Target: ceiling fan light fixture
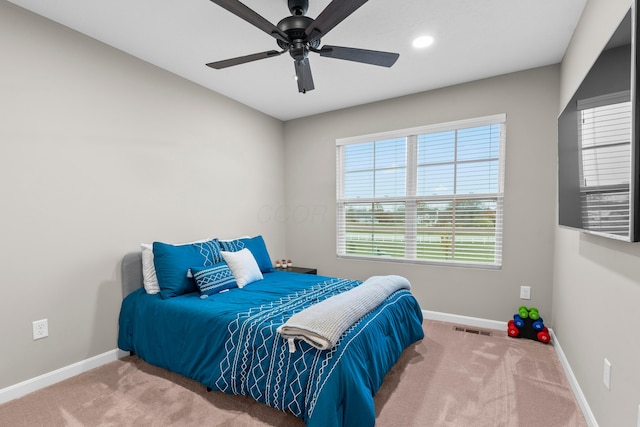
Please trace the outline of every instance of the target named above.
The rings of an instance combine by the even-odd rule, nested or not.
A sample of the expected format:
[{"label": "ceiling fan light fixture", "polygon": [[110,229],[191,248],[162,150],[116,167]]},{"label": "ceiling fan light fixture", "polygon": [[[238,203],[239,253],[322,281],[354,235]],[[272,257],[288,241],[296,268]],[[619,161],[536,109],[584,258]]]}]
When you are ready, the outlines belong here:
[{"label": "ceiling fan light fixture", "polygon": [[420,49],[425,48],[432,45],[435,41],[434,37],[427,35],[423,35],[425,36],[420,36],[414,39],[412,43],[413,47],[416,48]]}]

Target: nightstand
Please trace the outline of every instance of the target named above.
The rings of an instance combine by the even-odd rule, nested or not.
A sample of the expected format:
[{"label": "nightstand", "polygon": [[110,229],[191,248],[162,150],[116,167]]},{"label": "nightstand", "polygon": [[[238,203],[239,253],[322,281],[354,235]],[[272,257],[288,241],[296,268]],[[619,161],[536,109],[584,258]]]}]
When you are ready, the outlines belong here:
[{"label": "nightstand", "polygon": [[292,266],[294,267],[282,268],[274,268],[275,271],[290,272],[305,274],[311,274],[316,275],[317,273],[317,269],[313,268],[299,267]]}]

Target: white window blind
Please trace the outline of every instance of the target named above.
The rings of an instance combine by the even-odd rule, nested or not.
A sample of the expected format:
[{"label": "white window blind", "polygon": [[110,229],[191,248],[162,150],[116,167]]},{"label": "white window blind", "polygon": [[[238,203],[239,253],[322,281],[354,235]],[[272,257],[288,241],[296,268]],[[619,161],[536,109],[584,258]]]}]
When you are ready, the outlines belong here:
[{"label": "white window blind", "polygon": [[631,141],[631,105],[629,92],[622,92],[578,101],[580,120],[581,163],[580,167],[582,216],[583,226],[588,230],[625,236],[629,236],[630,191],[629,182],[631,164],[630,159]]},{"label": "white window blind", "polygon": [[488,117],[346,139],[337,140],[337,256],[417,262],[497,267],[501,266],[502,242],[502,223],[505,127],[506,115]]}]

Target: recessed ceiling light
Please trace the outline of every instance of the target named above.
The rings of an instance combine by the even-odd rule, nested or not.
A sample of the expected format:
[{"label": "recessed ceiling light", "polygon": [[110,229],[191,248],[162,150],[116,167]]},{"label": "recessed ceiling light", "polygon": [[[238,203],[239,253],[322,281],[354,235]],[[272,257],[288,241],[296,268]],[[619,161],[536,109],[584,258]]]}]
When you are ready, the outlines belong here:
[{"label": "recessed ceiling light", "polygon": [[431,36],[420,36],[413,40],[412,45],[416,48],[424,48],[429,46],[434,43],[434,38]]}]

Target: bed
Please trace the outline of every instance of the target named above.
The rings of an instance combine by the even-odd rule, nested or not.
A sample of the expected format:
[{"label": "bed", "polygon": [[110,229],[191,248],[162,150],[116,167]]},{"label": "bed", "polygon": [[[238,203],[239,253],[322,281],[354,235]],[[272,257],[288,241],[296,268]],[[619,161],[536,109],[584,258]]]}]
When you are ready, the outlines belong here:
[{"label": "bed", "polygon": [[166,299],[160,293],[148,294],[143,287],[142,256],[140,252],[126,254],[122,262],[123,297],[119,321],[118,347],[132,352],[150,364],[170,370],[197,381],[211,389],[231,394],[247,395],[260,402],[302,418],[309,427],[346,426],[373,426],[375,422],[374,396],[386,375],[406,347],[423,338],[422,313],[419,305],[408,289],[401,289],[393,293],[376,308],[350,326],[340,337],[335,346],[323,351],[302,340],[286,340],[277,330],[288,319],[306,308],[359,287],[364,282],[330,277],[279,271],[266,271],[261,279],[241,288],[234,288],[205,298],[198,292],[189,292]]}]

